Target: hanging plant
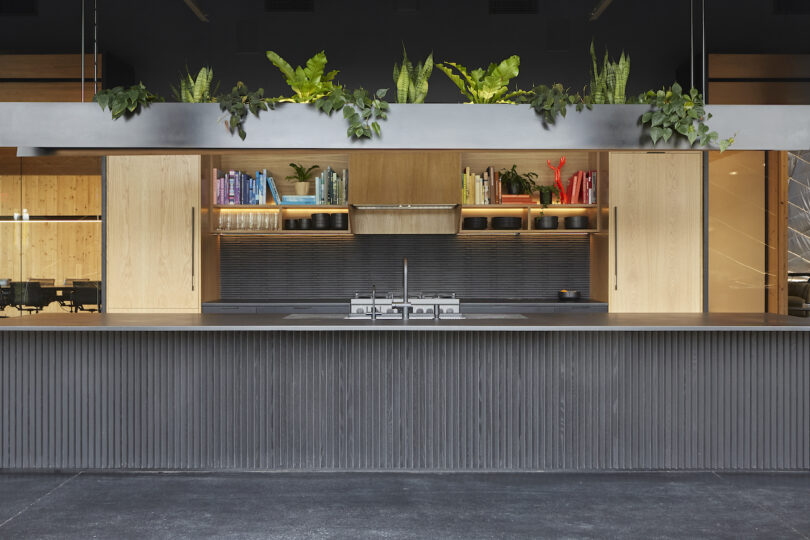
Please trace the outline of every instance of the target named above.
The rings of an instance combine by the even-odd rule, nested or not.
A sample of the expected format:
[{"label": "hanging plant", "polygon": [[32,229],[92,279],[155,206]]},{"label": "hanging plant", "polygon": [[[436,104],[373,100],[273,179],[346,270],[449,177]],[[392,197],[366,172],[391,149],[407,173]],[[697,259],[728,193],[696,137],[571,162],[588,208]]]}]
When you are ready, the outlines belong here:
[{"label": "hanging plant", "polygon": [[713,116],[705,111],[703,97],[697,89],[693,88],[686,94],[682,93],[682,88],[678,83],[674,83],[670,88],[656,91],[651,90],[638,96],[638,102],[653,106],[653,110],[645,112],[641,117],[640,121],[643,126],[649,127],[649,133],[654,146],[660,140],[667,142],[673,135],[677,134],[686,138],[692,147],[697,141],[701,147],[716,143],[722,153],[734,142],[734,136],[727,139],[719,139],[718,132],[710,131],[706,122]]},{"label": "hanging plant", "polygon": [[577,111],[581,111],[585,108],[592,109],[592,101],[589,95],[582,96],[578,93],[570,94],[568,90],[562,86],[563,85],[558,83],[548,87],[544,85],[540,85],[531,90],[525,99],[534,110],[538,114],[542,115],[544,124],[554,124],[558,116],[566,117],[567,107],[571,105],[575,106]]},{"label": "hanging plant", "polygon": [[140,81],[137,85],[133,85],[128,88],[120,86],[100,91],[93,97],[93,101],[97,102],[102,110],[108,108],[111,112],[113,121],[123,115],[131,116],[140,112],[141,108],[148,107],[151,103],[158,102],[164,102],[163,98],[155,94],[150,93]]},{"label": "hanging plant", "polygon": [[345,92],[342,87],[337,86],[327,95],[315,102],[316,108],[330,116],[334,112],[342,109],[344,118],[350,123],[346,135],[355,139],[372,137],[372,132],[381,137],[381,130],[378,120],[387,120],[387,114],[389,110],[389,104],[383,99],[387,93],[388,89],[378,89],[372,97],[364,88],[355,89],[351,94]]},{"label": "hanging plant", "polygon": [[226,120],[226,127],[232,135],[236,130],[243,141],[247,135],[244,129],[244,122],[249,112],[259,118],[259,111],[266,110],[274,108],[274,104],[266,102],[263,89],[261,88],[254,92],[250,92],[247,87],[240,81],[234,86],[229,94],[220,95],[217,99],[221,110],[230,115],[228,120]]}]

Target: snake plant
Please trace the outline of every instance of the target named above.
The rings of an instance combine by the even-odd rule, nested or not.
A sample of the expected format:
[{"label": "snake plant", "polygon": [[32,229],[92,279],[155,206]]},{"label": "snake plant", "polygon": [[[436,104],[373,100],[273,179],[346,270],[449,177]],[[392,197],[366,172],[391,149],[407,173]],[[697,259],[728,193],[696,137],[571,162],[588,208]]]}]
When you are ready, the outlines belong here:
[{"label": "snake plant", "polygon": [[397,92],[396,96],[398,103],[424,103],[428,90],[428,80],[432,74],[433,66],[433,57],[432,52],[427,58],[424,63],[419,62],[415,68],[409,58],[403,45],[403,58],[401,67],[395,63],[393,71],[393,79],[395,83]]},{"label": "snake plant", "polygon": [[630,56],[622,52],[618,63],[610,61],[607,49],[604,54],[601,73],[598,68],[593,41],[590,46],[590,52],[592,64],[590,87],[591,98],[595,104],[626,104],[626,85],[630,70]]},{"label": "snake plant", "polygon": [[214,96],[218,89],[219,83],[212,90],[213,76],[213,69],[209,67],[202,67],[195,78],[189,73],[187,67],[185,76],[181,75],[181,79],[179,85],[179,90],[173,86],[171,88],[175,100],[185,103],[209,103],[217,101]]},{"label": "snake plant", "polygon": [[[486,70],[478,68],[468,73],[465,67],[452,62],[446,62],[435,65],[437,68],[444,72],[461,91],[464,96],[468,98],[470,103],[514,103],[513,98],[527,94],[527,92],[520,90],[508,92],[508,83],[519,74],[520,57],[514,54],[497,65],[492,62]],[[451,68],[457,70],[457,74]]]},{"label": "snake plant", "polygon": [[294,69],[286,61],[273,51],[266,51],[267,58],[281,71],[294,94],[289,97],[271,98],[276,102],[313,103],[327,95],[337,86],[332,82],[338,71],[334,70],[324,74],[327,58],[323,50],[307,60],[305,67],[298,66]]}]

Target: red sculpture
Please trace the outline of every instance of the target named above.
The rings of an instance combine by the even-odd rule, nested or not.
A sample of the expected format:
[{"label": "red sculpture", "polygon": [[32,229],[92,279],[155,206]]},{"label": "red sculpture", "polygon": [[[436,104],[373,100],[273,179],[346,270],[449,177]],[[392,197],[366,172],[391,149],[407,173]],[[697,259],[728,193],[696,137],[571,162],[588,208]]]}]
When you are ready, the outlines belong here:
[{"label": "red sculpture", "polygon": [[565,162],[565,156],[561,156],[558,167],[555,167],[552,165],[550,160],[547,160],[548,167],[555,171],[555,184],[559,191],[560,202],[564,204],[568,204],[568,197],[564,187],[563,186],[561,180],[561,170]]}]

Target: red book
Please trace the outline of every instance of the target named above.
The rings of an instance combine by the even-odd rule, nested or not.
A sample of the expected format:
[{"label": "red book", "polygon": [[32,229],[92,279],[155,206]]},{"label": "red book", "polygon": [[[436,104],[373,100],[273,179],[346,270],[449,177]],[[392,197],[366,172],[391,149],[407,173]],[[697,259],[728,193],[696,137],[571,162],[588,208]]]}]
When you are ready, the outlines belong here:
[{"label": "red book", "polygon": [[532,202],[531,195],[527,194],[521,194],[517,195],[511,194],[502,194],[502,203],[507,204],[529,204]]},{"label": "red book", "polygon": [[577,171],[574,175],[573,179],[572,190],[572,195],[570,199],[570,204],[578,204],[580,199],[581,187],[581,171]]},{"label": "red book", "polygon": [[572,177],[569,177],[568,182],[565,189],[566,193],[566,203],[572,203],[573,187],[574,180],[574,176],[570,176]]}]

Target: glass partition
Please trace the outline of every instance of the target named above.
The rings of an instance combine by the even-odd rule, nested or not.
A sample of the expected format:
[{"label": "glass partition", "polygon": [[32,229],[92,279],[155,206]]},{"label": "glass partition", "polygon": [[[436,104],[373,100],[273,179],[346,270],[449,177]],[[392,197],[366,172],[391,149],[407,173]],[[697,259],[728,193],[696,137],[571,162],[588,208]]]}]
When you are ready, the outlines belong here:
[{"label": "glass partition", "polygon": [[0,288],[2,315],[13,316],[53,312],[76,313],[100,310],[101,304],[101,175],[99,158],[20,158],[3,156],[0,173]]}]

